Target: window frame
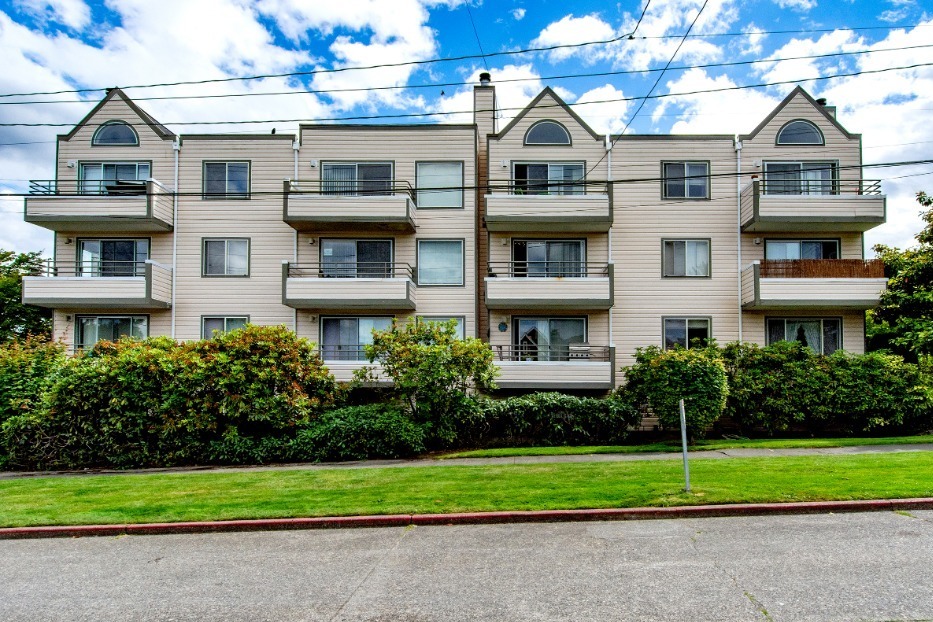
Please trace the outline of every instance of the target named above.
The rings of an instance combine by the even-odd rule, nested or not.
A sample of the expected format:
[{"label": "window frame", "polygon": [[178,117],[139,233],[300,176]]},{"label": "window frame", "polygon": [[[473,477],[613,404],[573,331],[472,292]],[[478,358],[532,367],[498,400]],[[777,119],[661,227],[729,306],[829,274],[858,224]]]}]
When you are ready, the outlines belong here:
[{"label": "window frame", "polygon": [[[103,177],[99,180],[87,180],[84,176],[85,168],[90,165],[102,167],[106,165],[120,166],[135,165],[137,170],[137,176],[136,180],[126,180],[128,181],[145,181],[153,177],[152,170],[152,160],[104,160],[98,159],[96,160],[79,161],[77,165],[78,175],[77,174],[78,181],[77,188],[78,194],[87,195],[104,195],[104,182],[109,180],[104,180]],[[88,181],[101,183],[97,192],[89,192],[85,190],[84,185]],[[141,180],[138,177],[138,169],[140,165],[147,165],[149,169],[149,174],[145,179]]]},{"label": "window frame", "polygon": [[[374,196],[392,196],[396,194],[397,169],[395,160],[321,160],[319,167],[319,188],[322,195],[331,196],[350,196],[361,197]],[[390,176],[388,182],[388,190],[383,194],[361,194],[359,190],[359,176],[358,169],[360,164],[368,165],[389,165],[390,169]],[[355,176],[352,182],[355,188],[351,194],[346,194],[339,192],[324,192],[325,183],[332,182],[336,183],[342,180],[325,180],[324,175],[325,168],[329,165],[355,166]]]},{"label": "window frame", "polygon": [[[711,238],[661,238],[661,265],[662,269],[661,274],[662,279],[711,279],[713,270],[712,261],[712,247]],[[703,275],[692,275],[686,274],[686,244],[691,242],[705,242],[707,249],[707,274]],[[670,242],[685,242],[685,274],[681,275],[667,274],[666,249],[666,244]]]},{"label": "window frame", "polygon": [[713,320],[712,316],[694,315],[666,315],[661,317],[661,344],[662,350],[667,351],[673,348],[668,348],[667,343],[667,321],[685,321],[685,344],[684,349],[691,349],[689,337],[689,322],[698,320],[707,322],[707,335],[706,339],[707,343],[713,339]]},{"label": "window frame", "polygon": [[[782,125],[775,135],[775,146],[784,147],[802,147],[825,146],[825,136],[817,124],[807,119],[797,118],[789,121]],[[820,142],[816,143],[791,143],[781,142],[781,136],[788,127],[796,123],[804,123],[815,129],[820,138]]]},{"label": "window frame", "polygon": [[[415,198],[415,207],[419,210],[442,210],[465,209],[465,162],[462,160],[417,160],[415,163],[415,186],[414,190]],[[422,207],[419,197],[420,186],[419,177],[419,167],[424,164],[458,164],[460,167],[460,187],[459,192],[460,202],[460,206],[430,206]],[[432,190],[432,188],[425,188],[425,190]]]},{"label": "window frame", "polygon": [[[586,160],[538,160],[520,159],[510,161],[510,178],[511,194],[519,196],[578,196],[587,194],[587,177],[588,173]],[[553,192],[550,183],[550,167],[553,165],[578,165],[582,168],[583,176],[579,182],[580,186],[580,192],[573,193]],[[520,165],[548,165],[548,179],[544,181],[548,184],[545,188],[546,192],[527,192],[527,188],[520,193],[518,191],[516,167]]]},{"label": "window frame", "polygon": [[220,319],[224,320],[224,328],[217,331],[222,334],[232,331],[227,325],[228,320],[245,320],[244,326],[250,324],[250,315],[221,315],[209,314],[207,315],[201,315],[200,325],[201,323],[201,339],[211,339],[215,336],[213,334],[209,335],[206,334],[205,325],[206,320],[213,320]]},{"label": "window frame", "polygon": [[[520,275],[516,265],[515,252],[515,244],[519,242],[544,242],[545,244],[553,242],[575,242],[580,244],[581,248],[581,259],[579,263],[579,269],[575,272],[582,273],[583,278],[588,276],[588,252],[587,237],[569,237],[565,238],[543,237],[521,237],[509,237],[509,244],[511,268],[509,272],[510,277],[555,278],[562,275],[537,274],[531,275],[527,272],[527,264],[534,263],[526,259],[525,273]],[[552,260],[544,260],[549,263]]]},{"label": "window frame", "polygon": [[[92,136],[91,143],[91,147],[140,147],[140,140],[138,131],[129,123],[120,119],[113,119],[101,124],[95,131]],[[129,128],[132,132],[136,139],[134,143],[97,143],[98,136],[107,126],[122,125]]]},{"label": "window frame", "polygon": [[[416,285],[419,287],[464,287],[466,282],[466,247],[464,238],[426,238],[416,240],[416,276],[417,274]],[[438,242],[458,242],[460,246],[461,270],[459,283],[422,283],[421,280],[422,273],[421,268],[421,246],[423,242],[431,243]]]},{"label": "window frame", "polygon": [[[252,186],[251,182],[252,164],[252,160],[202,160],[202,200],[250,200],[251,196]],[[228,190],[223,193],[207,193],[207,169],[208,165],[215,165],[218,164],[225,164],[225,186]],[[229,187],[230,182],[229,173],[229,164],[244,164],[247,166],[246,193],[229,193]]]},{"label": "window frame", "polygon": [[[330,359],[324,357],[325,347],[324,336],[324,326],[326,320],[343,320],[352,319],[357,320],[357,340],[359,343],[359,327],[358,323],[360,319],[388,319],[391,325],[397,318],[393,315],[321,315],[318,324],[319,344],[318,349],[322,361],[329,362],[364,362],[368,360],[364,357],[360,358],[363,350],[358,350],[358,358]],[[357,348],[364,344],[357,343]]]},{"label": "window frame", "polygon": [[451,320],[455,320],[458,322],[457,326],[460,334],[458,338],[462,340],[466,338],[465,323],[465,316],[461,315],[451,315],[447,316],[437,315],[423,315],[419,314],[415,316],[417,321],[434,322],[445,322]]},{"label": "window frame", "polygon": [[771,242],[776,242],[783,243],[796,242],[801,245],[804,242],[833,242],[836,244],[837,258],[842,259],[842,249],[841,238],[798,238],[794,237],[790,238],[772,238],[766,237],[764,240],[764,260],[769,261],[783,261],[781,260],[768,259],[768,244]]},{"label": "window frame", "polygon": [[[534,321],[547,320],[549,324],[554,320],[582,320],[583,324],[583,341],[579,343],[582,345],[589,345],[589,315],[586,314],[582,315],[511,315],[509,324],[511,332],[509,343],[514,352],[520,352],[521,345],[519,342],[520,338],[519,329],[520,321],[525,320],[530,320]],[[549,353],[549,358],[543,361],[539,360],[534,362],[567,362],[569,359],[569,352],[568,359],[551,359]],[[518,353],[516,356],[522,356]]]},{"label": "window frame", "polygon": [[[104,237],[96,236],[94,237],[79,237],[75,238],[75,276],[85,276],[79,272],[84,272],[84,261],[82,257],[82,247],[85,242],[133,242],[136,246],[140,242],[145,241],[147,245],[147,259],[142,261],[152,260],[152,238],[148,236],[132,237],[117,236],[111,237]],[[125,275],[114,275],[112,276],[125,277],[135,276],[142,277],[146,273],[141,274]],[[138,256],[138,247],[134,251],[134,256]],[[140,261],[135,259],[133,261],[137,263]],[[100,275],[87,275],[90,276],[102,276]],[[102,264],[104,260],[99,260]],[[97,317],[92,315],[90,317]]]},{"label": "window frame", "polygon": [[[838,322],[838,348],[834,351],[844,350],[844,318],[840,316],[766,316],[764,323],[764,342],[766,346],[773,345],[770,341],[770,332],[769,325],[771,321],[783,321],[785,338],[781,341],[788,341],[786,338],[786,323],[789,321],[803,322],[808,321],[820,321],[820,329],[821,351],[817,353],[823,356],[829,356],[825,354],[824,331],[824,321],[829,320]],[[811,347],[811,351],[815,351]]]},{"label": "window frame", "polygon": [[[320,237],[318,240],[318,265],[323,278],[393,278],[396,271],[396,247],[394,238],[327,237]],[[371,277],[365,276],[361,277],[356,274],[359,272],[359,261],[354,262],[354,276],[324,276],[326,259],[324,253],[325,242],[336,240],[344,242],[353,242],[358,245],[361,242],[389,242],[390,266],[388,271],[389,277]],[[355,250],[358,258],[358,250]]]},{"label": "window frame", "polygon": [[[572,135],[565,125],[554,119],[541,119],[532,124],[526,131],[523,138],[523,146],[530,146],[534,147],[539,146],[558,146],[565,147],[563,146],[573,147],[573,140]],[[528,142],[528,138],[534,128],[547,123],[556,125],[563,130],[567,137],[567,142],[561,142],[557,143],[551,142]]]},{"label": "window frame", "polygon": [[[251,274],[251,237],[201,237],[201,278],[249,278]],[[247,261],[245,274],[230,274],[226,273],[229,262],[229,254],[228,250],[230,241],[245,241],[247,246],[246,249],[246,259]],[[209,242],[225,242],[224,262],[225,274],[208,273],[208,259],[207,246]]]},{"label": "window frame", "polygon": [[[826,159],[804,160],[800,159],[782,160],[774,159],[776,160],[764,160],[761,167],[762,181],[764,185],[762,193],[767,195],[782,196],[830,196],[839,194],[839,186],[840,182],[839,173],[839,159]],[[775,193],[769,192],[768,168],[771,165],[791,165],[793,164],[800,165],[798,169],[798,174],[803,172],[803,165],[810,164],[829,164],[831,173],[829,181],[830,187],[829,193],[812,194],[800,192],[796,194],[786,193]],[[802,177],[798,177],[797,181],[799,189],[802,189],[805,181]],[[806,181],[808,184],[813,182]]]},{"label": "window frame", "polygon": [[[129,318],[131,321],[141,319],[145,319],[146,331],[145,329],[147,339],[150,335],[151,318],[150,314],[76,314],[74,317],[74,329],[73,352],[77,353],[90,350],[97,342],[89,347],[82,343],[79,344],[79,332],[81,329],[80,319],[93,318],[99,321],[101,319],[122,319]],[[83,334],[81,336],[83,340]]]},{"label": "window frame", "polygon": [[[666,200],[707,201],[711,200],[711,160],[661,160],[661,199]],[[684,166],[684,196],[673,196],[668,194],[667,183],[668,179],[667,170],[667,165],[675,165],[679,164]],[[698,179],[699,177],[703,177],[705,188],[705,196],[699,197],[690,197],[688,188],[690,180]],[[687,176],[687,169],[688,165],[704,165],[706,169],[705,176]]]}]

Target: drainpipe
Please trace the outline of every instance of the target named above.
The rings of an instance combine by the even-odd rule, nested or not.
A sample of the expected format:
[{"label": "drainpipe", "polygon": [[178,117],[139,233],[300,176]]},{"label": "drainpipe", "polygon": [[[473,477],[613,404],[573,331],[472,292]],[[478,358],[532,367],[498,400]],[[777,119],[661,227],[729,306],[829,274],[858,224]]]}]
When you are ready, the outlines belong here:
[{"label": "drainpipe", "polygon": [[[607,193],[613,196],[610,186],[612,182],[612,162],[611,153],[613,145],[610,134],[605,135],[605,147],[607,154]],[[614,300],[610,300],[610,308],[608,314],[609,347],[614,346],[613,329],[613,316]],[[610,226],[610,230],[607,234],[607,263],[612,263],[612,231]],[[615,292],[614,283],[609,290]],[[615,225],[615,217],[611,220]],[[609,207],[614,210],[614,204]],[[615,279],[614,272],[611,278]]]},{"label": "drainpipe", "polygon": [[179,157],[181,145],[181,137],[177,136],[173,144],[174,160],[174,182],[173,205],[173,225],[172,248],[172,280],[171,313],[171,338],[176,339],[176,315],[177,269],[177,245],[178,229],[179,225],[178,221],[179,183]]},{"label": "drainpipe", "polygon": [[736,201],[737,207],[737,278],[738,300],[738,342],[743,341],[742,276],[742,242],[741,219],[741,201],[742,183],[741,176],[742,172],[741,165],[741,157],[742,143],[736,135],[734,142],[734,147],[736,155],[736,170],[737,174],[736,181],[737,197]]},{"label": "drainpipe", "polygon": [[[300,145],[299,140],[297,137],[293,142],[294,166],[294,173],[293,179],[296,185],[298,181],[299,161],[299,151]],[[294,231],[293,250],[293,262],[297,264],[298,260],[299,233],[297,229]],[[297,337],[298,331],[298,309],[294,307],[293,314],[293,330]]]}]

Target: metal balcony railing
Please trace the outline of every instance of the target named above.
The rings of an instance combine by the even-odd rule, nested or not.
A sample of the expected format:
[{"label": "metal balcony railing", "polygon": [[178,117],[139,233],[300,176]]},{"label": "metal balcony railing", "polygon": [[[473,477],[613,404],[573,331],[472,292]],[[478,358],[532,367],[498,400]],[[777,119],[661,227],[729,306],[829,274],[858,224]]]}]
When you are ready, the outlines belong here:
[{"label": "metal balcony railing", "polygon": [[29,180],[29,193],[33,195],[106,195],[129,196],[146,196],[148,189],[147,180],[70,180],[66,181],[50,180]]},{"label": "metal balcony railing", "polygon": [[609,194],[609,183],[605,181],[571,180],[525,180],[513,179],[506,183],[489,183],[488,194],[502,194],[536,196],[548,195],[569,196],[591,194]]},{"label": "metal balcony railing", "polygon": [[825,180],[790,179],[768,179],[767,174],[764,179],[758,181],[758,192],[765,195],[791,195],[814,196],[839,195],[869,195],[873,196],[881,194],[880,180],[841,180],[837,179]]},{"label": "metal balcony railing", "polygon": [[293,194],[303,194],[329,196],[355,196],[360,197],[405,195],[414,203],[416,199],[415,191],[409,182],[389,179],[372,179],[368,180],[303,180],[291,181],[288,185],[288,193]]},{"label": "metal balcony railing", "polygon": [[608,277],[608,264],[602,263],[591,263],[584,261],[574,261],[553,260],[549,261],[522,261],[488,262],[488,276],[493,277],[531,277],[550,278],[573,277],[579,278],[588,277]]},{"label": "metal balcony railing", "polygon": [[884,262],[879,259],[864,260],[844,259],[825,259],[821,260],[764,260],[760,262],[760,278],[884,278]]},{"label": "metal balcony railing", "polygon": [[514,345],[496,345],[492,346],[497,361],[534,362],[610,362],[610,346],[593,346],[581,343],[562,346],[542,346],[530,344]]},{"label": "metal balcony railing", "polygon": [[99,277],[103,278],[112,277],[141,277],[146,275],[146,261],[133,261],[101,260],[95,259],[75,262],[53,262],[49,259],[45,264],[41,273],[36,276],[55,277]]},{"label": "metal balcony railing", "polygon": [[320,263],[288,264],[288,278],[375,278],[379,279],[398,278],[414,279],[414,270],[409,264],[397,262],[318,262]]}]

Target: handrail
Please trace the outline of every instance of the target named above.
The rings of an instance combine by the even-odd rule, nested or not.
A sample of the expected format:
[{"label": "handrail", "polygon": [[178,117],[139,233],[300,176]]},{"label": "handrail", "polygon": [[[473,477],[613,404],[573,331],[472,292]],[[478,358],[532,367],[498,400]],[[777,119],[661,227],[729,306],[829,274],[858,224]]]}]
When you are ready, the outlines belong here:
[{"label": "handrail", "polygon": [[766,177],[752,184],[752,188],[757,184],[758,192],[763,195],[774,196],[816,196],[839,195],[857,195],[880,196],[881,192],[880,180],[841,180],[837,178],[824,180],[788,179],[776,179],[768,180]]},{"label": "handrail", "polygon": [[507,183],[501,183],[491,182],[488,187],[488,194],[499,194],[541,196],[545,195],[558,196],[579,196],[589,194],[609,194],[609,182],[605,181],[573,180],[566,181],[536,180],[519,181],[511,178]]},{"label": "handrail", "polygon": [[287,185],[287,194],[298,194],[328,196],[355,196],[359,197],[407,195],[411,201],[415,202],[415,191],[410,182],[404,180],[382,179],[368,179],[366,180],[291,180]]},{"label": "handrail", "polygon": [[565,346],[539,346],[531,344],[515,345],[491,345],[495,355],[495,359],[501,361],[530,362],[610,362],[610,346],[593,346],[583,343],[576,343]]},{"label": "handrail", "polygon": [[143,180],[29,180],[29,194],[33,195],[92,196],[101,196],[140,197],[154,194],[156,187],[165,193],[171,193],[158,180],[152,178]]},{"label": "handrail", "polygon": [[132,261],[104,260],[96,259],[72,262],[53,261],[49,259],[45,263],[42,270],[38,276],[53,277],[67,277],[71,276],[100,278],[123,277],[138,277],[145,276],[147,263],[155,263],[144,261]]},{"label": "handrail", "polygon": [[608,263],[590,263],[586,261],[576,261],[548,260],[546,261],[516,261],[488,262],[488,276],[493,277],[539,277],[543,278],[574,277],[579,278],[608,276]]},{"label": "handrail", "polygon": [[365,345],[321,345],[316,348],[317,354],[325,361],[355,361],[368,362],[369,360],[365,350]]},{"label": "handrail", "polygon": [[293,278],[404,278],[413,279],[414,271],[410,264],[399,262],[336,262],[327,261],[312,263],[288,264],[288,277]]},{"label": "handrail", "polygon": [[884,278],[884,262],[879,259],[860,260],[856,259],[825,259],[821,260],[764,260],[760,262],[760,278]]}]

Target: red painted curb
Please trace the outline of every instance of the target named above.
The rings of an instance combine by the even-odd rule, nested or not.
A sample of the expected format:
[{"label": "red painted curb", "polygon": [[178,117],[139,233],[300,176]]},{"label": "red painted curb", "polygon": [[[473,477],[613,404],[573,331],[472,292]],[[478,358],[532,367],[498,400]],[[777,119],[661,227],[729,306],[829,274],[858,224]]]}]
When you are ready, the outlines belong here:
[{"label": "red painted curb", "polygon": [[933,509],[933,498],[745,504],[666,507],[484,512],[443,514],[387,515],[190,522],[0,528],[0,539],[175,534],[342,528],[485,524],[548,522],[636,520],[829,513]]}]

